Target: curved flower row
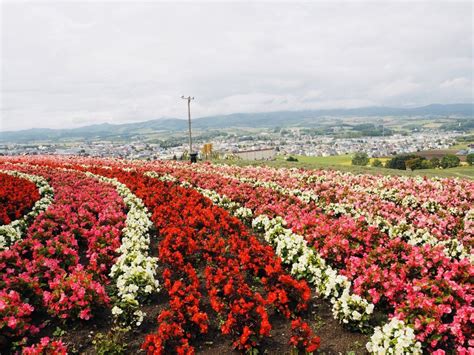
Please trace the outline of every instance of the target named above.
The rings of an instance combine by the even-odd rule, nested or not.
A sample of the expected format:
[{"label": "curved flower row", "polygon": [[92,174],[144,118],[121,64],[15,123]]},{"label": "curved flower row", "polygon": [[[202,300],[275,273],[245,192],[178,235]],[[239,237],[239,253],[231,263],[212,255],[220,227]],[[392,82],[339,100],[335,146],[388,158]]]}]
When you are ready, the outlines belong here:
[{"label": "curved flower row", "polygon": [[97,310],[108,306],[110,300],[104,288],[109,282],[107,276],[116,256],[115,250],[120,246],[120,232],[124,225],[125,215],[123,202],[113,187],[100,183],[82,174],[32,166],[23,166],[16,169],[28,174],[39,174],[48,179],[55,192],[55,199],[45,212],[39,215],[27,230],[24,237],[8,249],[0,252],[0,333],[7,338],[6,352],[17,344],[22,347],[54,318],[58,320],[77,319],[87,320],[92,318]]},{"label": "curved flower row", "polygon": [[[287,223],[280,217],[271,219],[264,215],[260,215],[254,218],[252,210],[241,206],[237,203],[232,201],[226,196],[222,196],[214,191],[194,186],[185,181],[179,184],[184,187],[192,187],[215,203],[215,204],[228,210],[234,215],[245,222],[250,224],[256,231],[263,233],[265,240],[274,247],[276,253],[290,268],[290,273],[300,279],[304,279],[316,287],[320,295],[329,299],[333,305],[333,311],[334,317],[343,323],[364,331],[369,328],[369,320],[375,306],[357,295],[350,293],[351,284],[345,276],[338,275],[337,271],[327,265],[325,261],[314,249],[309,247],[303,237],[284,227]],[[161,176],[153,171],[149,171],[144,174],[165,181],[178,181],[174,177],[168,174]]]},{"label": "curved flower row", "polygon": [[122,230],[121,246],[117,250],[119,256],[111,269],[110,276],[116,283],[117,293],[112,312],[121,323],[128,324],[134,323],[140,325],[145,315],[140,309],[142,304],[148,299],[150,295],[160,290],[159,283],[156,277],[157,258],[149,256],[150,236],[150,231],[153,225],[150,219],[150,214],[141,200],[133,194],[127,186],[114,179],[86,172],[86,175],[108,184],[114,185],[118,193],[122,198],[128,209],[125,226]]},{"label": "curved flower row", "polygon": [[0,173],[9,175],[25,179],[35,184],[38,189],[39,194],[41,198],[35,202],[33,206],[29,212],[19,219],[10,222],[9,224],[0,226],[0,251],[6,249],[22,237],[28,227],[40,213],[46,210],[53,201],[54,197],[54,190],[43,177],[11,170],[0,170]]}]

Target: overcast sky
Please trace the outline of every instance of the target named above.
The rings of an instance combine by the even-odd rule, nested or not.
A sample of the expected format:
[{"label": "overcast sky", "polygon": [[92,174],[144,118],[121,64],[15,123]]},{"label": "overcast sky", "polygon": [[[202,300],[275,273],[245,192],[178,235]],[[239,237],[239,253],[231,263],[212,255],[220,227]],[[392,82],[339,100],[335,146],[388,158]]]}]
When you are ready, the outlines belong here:
[{"label": "overcast sky", "polygon": [[180,95],[196,96],[192,106],[193,117],[227,113],[353,107],[374,105],[413,106],[435,103],[473,102],[473,2],[372,2],[252,3],[248,2],[218,3],[191,2],[185,3],[138,3],[109,1],[102,3],[89,2],[47,3],[23,2],[3,2],[1,8],[1,131],[37,127],[70,127],[103,122],[121,123],[165,117],[186,117],[186,106]]}]

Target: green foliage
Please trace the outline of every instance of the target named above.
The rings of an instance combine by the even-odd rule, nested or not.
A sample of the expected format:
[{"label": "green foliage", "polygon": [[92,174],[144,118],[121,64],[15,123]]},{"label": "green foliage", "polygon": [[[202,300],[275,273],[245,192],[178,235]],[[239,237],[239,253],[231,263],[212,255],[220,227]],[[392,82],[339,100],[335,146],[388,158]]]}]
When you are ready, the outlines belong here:
[{"label": "green foliage", "polygon": [[433,164],[432,164],[431,160],[423,159],[421,162],[420,170],[421,169],[430,169],[434,168]]},{"label": "green foliage", "polygon": [[66,333],[66,331],[61,328],[57,326],[54,331],[53,334],[54,337],[58,338],[65,335]]},{"label": "green foliage", "polygon": [[97,333],[92,342],[97,355],[118,355],[125,354],[127,346],[124,340],[124,335],[130,330],[126,328],[115,327],[111,329],[108,333]]},{"label": "green foliage", "polygon": [[353,130],[357,132],[359,132],[359,136],[389,136],[393,134],[392,130],[381,125],[377,125],[370,123],[364,123],[362,124],[358,124],[353,126]]},{"label": "green foliage", "polygon": [[407,170],[406,161],[416,159],[421,159],[421,157],[417,155],[411,154],[407,155],[398,155],[387,161],[386,167],[391,168],[389,169]]},{"label": "green foliage", "polygon": [[471,166],[474,165],[474,153],[471,153],[467,155],[466,158],[467,163]]},{"label": "green foliage", "polygon": [[422,167],[422,163],[423,159],[424,158],[419,157],[415,158],[409,159],[405,161],[405,165],[406,169],[414,170],[423,168]]},{"label": "green foliage", "polygon": [[359,153],[355,153],[354,157],[352,159],[352,165],[362,166],[366,166],[368,164],[369,160],[367,153],[363,152],[357,152]]},{"label": "green foliage", "polygon": [[449,130],[449,131],[453,130],[458,131],[468,132],[474,129],[474,120],[470,119],[465,119],[461,118],[459,119],[458,119],[453,122],[452,121],[448,123],[443,124],[440,128],[444,130]]},{"label": "green foliage", "polygon": [[442,158],[440,164],[443,169],[450,168],[456,167],[460,165],[460,160],[457,156],[452,154],[447,154],[449,155],[446,155]]},{"label": "green foliage", "polygon": [[291,162],[297,162],[298,160],[298,159],[292,156],[290,156],[286,158],[286,161]]},{"label": "green foliage", "polygon": [[440,165],[440,160],[438,158],[434,157],[430,159],[430,162],[432,166],[432,168],[438,168]]},{"label": "green foliage", "polygon": [[382,161],[378,159],[374,159],[372,163],[372,166],[375,167],[383,167],[383,165]]}]

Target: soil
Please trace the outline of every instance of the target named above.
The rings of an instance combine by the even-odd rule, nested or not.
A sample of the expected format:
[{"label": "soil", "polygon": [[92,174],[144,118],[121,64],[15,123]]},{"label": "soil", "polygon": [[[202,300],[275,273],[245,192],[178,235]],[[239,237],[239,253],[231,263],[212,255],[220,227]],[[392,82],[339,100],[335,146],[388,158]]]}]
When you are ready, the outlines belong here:
[{"label": "soil", "polygon": [[[321,347],[317,353],[324,354],[346,354],[350,352],[357,354],[366,354],[365,345],[368,341],[368,337],[359,333],[350,331],[341,326],[332,316],[330,304],[315,297],[311,301],[308,309],[302,316],[312,327],[321,339]],[[97,333],[112,334],[112,315],[104,315],[101,319],[97,318],[94,323],[88,322],[64,329],[66,334],[61,338],[68,346],[70,353],[87,354],[97,354],[92,341]],[[121,340],[126,346],[126,354],[132,354],[144,353],[140,348],[147,334],[156,331],[156,319],[159,314],[167,305],[167,298],[163,292],[152,301],[152,303],[144,307],[147,316],[140,327],[124,335]],[[197,354],[240,354],[231,348],[231,339],[220,332],[214,319],[211,319],[211,323],[207,334],[196,339],[192,342]],[[262,346],[263,353],[270,354],[290,354],[292,349],[288,344],[289,337],[291,333],[290,322],[278,314],[272,314],[270,320],[273,328],[270,336]]]}]

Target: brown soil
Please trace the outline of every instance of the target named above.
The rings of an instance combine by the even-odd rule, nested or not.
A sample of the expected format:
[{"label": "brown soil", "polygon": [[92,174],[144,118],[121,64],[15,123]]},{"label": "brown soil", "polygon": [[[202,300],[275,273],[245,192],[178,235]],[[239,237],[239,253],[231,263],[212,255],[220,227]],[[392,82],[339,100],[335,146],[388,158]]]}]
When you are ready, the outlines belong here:
[{"label": "brown soil", "polygon": [[[419,155],[427,159],[436,158],[440,159],[444,156],[450,154],[456,155],[456,153],[460,150],[447,149],[443,150],[429,150],[413,153]],[[460,160],[460,161],[465,162],[466,160],[466,155],[457,155]]]}]

